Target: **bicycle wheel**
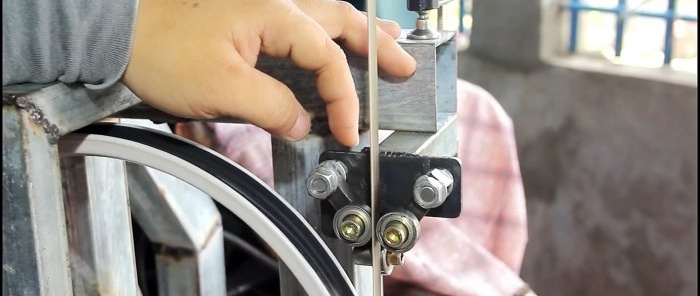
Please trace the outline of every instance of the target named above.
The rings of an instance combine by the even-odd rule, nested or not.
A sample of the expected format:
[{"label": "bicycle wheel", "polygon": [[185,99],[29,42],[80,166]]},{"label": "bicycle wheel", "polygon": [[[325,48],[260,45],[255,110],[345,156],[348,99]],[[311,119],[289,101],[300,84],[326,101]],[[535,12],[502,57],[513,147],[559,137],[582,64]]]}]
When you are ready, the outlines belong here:
[{"label": "bicycle wheel", "polygon": [[154,168],[177,177],[202,191],[240,218],[260,236],[277,254],[282,261],[286,264],[309,295],[357,295],[349,279],[334,256],[309,224],[280,196],[254,176],[226,158],[209,149],[171,134],[146,128],[116,124],[101,123],[88,126],[63,137],[59,140],[59,149],[62,157],[79,156],[99,156],[119,159]]}]

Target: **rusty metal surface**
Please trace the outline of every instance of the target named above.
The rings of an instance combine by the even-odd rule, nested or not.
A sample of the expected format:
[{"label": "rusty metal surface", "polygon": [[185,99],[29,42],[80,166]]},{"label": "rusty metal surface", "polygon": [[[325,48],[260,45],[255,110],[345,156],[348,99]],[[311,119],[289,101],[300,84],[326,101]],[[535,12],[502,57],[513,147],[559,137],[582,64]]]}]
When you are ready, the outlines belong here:
[{"label": "rusty metal surface", "polygon": [[27,113],[12,106],[3,106],[3,268],[3,295],[73,295],[69,266],[67,237],[58,161],[58,153],[55,146],[50,145],[44,131],[32,123]]}]

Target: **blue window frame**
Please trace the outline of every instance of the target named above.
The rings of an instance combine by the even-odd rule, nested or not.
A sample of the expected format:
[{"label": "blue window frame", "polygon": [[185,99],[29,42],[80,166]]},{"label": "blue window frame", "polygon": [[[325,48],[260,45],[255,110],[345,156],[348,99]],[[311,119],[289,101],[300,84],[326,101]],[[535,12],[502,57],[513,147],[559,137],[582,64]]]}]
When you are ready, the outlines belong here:
[{"label": "blue window frame", "polygon": [[584,11],[595,11],[613,14],[616,16],[615,37],[614,49],[616,57],[620,57],[622,52],[623,40],[626,19],[630,16],[638,16],[661,19],[665,20],[664,53],[664,64],[668,64],[671,62],[673,50],[673,39],[674,21],[679,20],[697,22],[697,16],[678,13],[676,9],[677,0],[668,0],[667,9],[663,12],[636,10],[630,9],[627,4],[627,0],[618,0],[617,5],[612,7],[608,6],[601,6],[585,3],[580,0],[570,0],[568,7],[571,12],[571,27],[568,50],[572,53],[577,51],[577,45],[579,25],[579,12]]},{"label": "blue window frame", "polygon": [[473,4],[473,0],[458,0],[459,5],[459,15],[458,28],[458,32],[466,36],[470,35],[472,27],[472,21],[471,17]]},{"label": "blue window frame", "polygon": [[458,29],[459,33],[465,33],[464,18],[464,17],[469,11],[469,2],[468,4],[466,0],[458,0],[460,1],[459,8],[459,17],[460,15],[459,21],[459,25]]}]

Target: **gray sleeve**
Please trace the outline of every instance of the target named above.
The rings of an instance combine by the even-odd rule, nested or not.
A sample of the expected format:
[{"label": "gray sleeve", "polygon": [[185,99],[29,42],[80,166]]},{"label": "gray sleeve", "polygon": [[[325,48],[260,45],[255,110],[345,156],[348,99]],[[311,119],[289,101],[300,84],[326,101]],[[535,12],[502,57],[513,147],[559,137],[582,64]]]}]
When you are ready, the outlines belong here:
[{"label": "gray sleeve", "polygon": [[97,89],[108,87],[120,79],[128,64],[138,4],[138,0],[3,0],[3,85],[32,82],[37,83],[46,83],[58,80],[65,83],[84,83],[88,88]]}]

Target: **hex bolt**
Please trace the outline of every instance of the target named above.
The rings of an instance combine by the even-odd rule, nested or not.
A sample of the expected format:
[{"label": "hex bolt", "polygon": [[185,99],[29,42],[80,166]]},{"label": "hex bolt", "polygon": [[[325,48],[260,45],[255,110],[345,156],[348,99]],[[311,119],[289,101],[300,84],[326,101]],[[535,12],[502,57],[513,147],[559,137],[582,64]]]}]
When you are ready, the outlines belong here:
[{"label": "hex bolt", "polygon": [[344,207],[337,211],[333,219],[333,227],[335,235],[344,242],[352,246],[360,246],[366,244],[371,238],[371,231],[368,231],[368,226],[371,225],[371,220],[368,208],[358,205],[351,204]]},{"label": "hex bolt", "polygon": [[417,241],[420,231],[420,225],[418,219],[412,213],[400,211],[401,212],[391,212],[384,215],[377,221],[377,235],[381,243],[388,251],[397,252],[405,252],[411,249]]},{"label": "hex bolt", "polygon": [[[323,176],[317,176],[311,180],[310,185],[309,187],[311,191],[316,192],[323,192],[327,191],[330,186],[331,182]],[[333,178],[333,176],[329,176],[328,178]]]},{"label": "hex bolt", "polygon": [[437,168],[432,170],[426,174],[419,177],[414,184],[414,199],[418,205],[425,209],[430,209],[438,207],[443,204],[449,194],[451,193],[454,182],[454,180],[450,172],[444,169]]},{"label": "hex bolt", "polygon": [[342,162],[333,160],[323,162],[312,171],[306,181],[307,192],[314,198],[322,199],[326,198],[336,191],[341,181],[346,179],[347,171],[346,167]]}]

